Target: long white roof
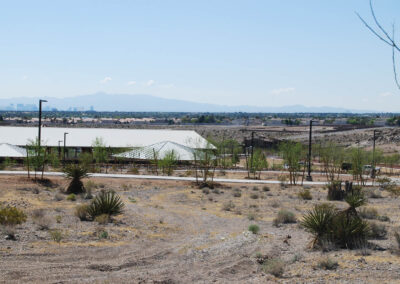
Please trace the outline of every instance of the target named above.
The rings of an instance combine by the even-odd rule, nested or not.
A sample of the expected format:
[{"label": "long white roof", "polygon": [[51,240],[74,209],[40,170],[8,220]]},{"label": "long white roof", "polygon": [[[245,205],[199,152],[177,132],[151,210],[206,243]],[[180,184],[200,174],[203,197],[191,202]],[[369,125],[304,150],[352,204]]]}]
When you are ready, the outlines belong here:
[{"label": "long white roof", "polygon": [[26,157],[26,150],[23,148],[5,143],[1,143],[0,146],[0,157],[5,157],[22,158]]},{"label": "long white roof", "polygon": [[[142,147],[165,141],[169,141],[192,148],[202,149],[215,147],[207,142],[204,138],[194,131],[190,130],[175,130],[153,129],[122,129],[100,128],[66,128],[42,127],[41,134],[42,145],[54,147],[58,146],[58,141],[64,140],[64,132],[67,132],[66,147],[91,147],[95,138],[102,138],[107,147],[121,148],[126,147]],[[8,143],[13,145],[22,146],[27,145],[29,140],[35,140],[38,135],[38,127],[9,127],[5,126],[0,128],[0,143]]]}]

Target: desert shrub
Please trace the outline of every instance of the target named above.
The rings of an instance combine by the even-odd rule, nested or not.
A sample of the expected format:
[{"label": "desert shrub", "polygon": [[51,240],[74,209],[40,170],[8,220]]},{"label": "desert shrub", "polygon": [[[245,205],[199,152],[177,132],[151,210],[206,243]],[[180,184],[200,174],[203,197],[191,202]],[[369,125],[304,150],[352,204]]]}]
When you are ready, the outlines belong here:
[{"label": "desert shrub", "polygon": [[253,224],[249,226],[248,229],[248,230],[254,234],[257,234],[258,233],[260,229],[259,226],[258,226],[254,224]]},{"label": "desert shrub", "polygon": [[203,188],[202,191],[203,194],[209,194],[210,192],[211,191],[207,188]]},{"label": "desert shrub", "polygon": [[88,214],[88,208],[89,206],[85,204],[80,204],[82,205],[77,205],[75,209],[74,215],[80,219],[82,221],[87,221],[89,217]]},{"label": "desert shrub", "polygon": [[98,238],[101,239],[107,239],[109,236],[108,232],[104,230],[100,231],[98,234]]},{"label": "desert shrub", "polygon": [[270,191],[270,188],[267,186],[263,186],[263,191],[266,192]]},{"label": "desert shrub", "polygon": [[218,189],[216,188],[211,191],[215,194],[219,194],[222,192]]},{"label": "desert shrub", "polygon": [[336,270],[339,265],[337,261],[332,259],[329,257],[325,257],[321,259],[320,259],[318,263],[318,267],[325,270]]},{"label": "desert shrub", "polygon": [[47,216],[45,215],[45,211],[42,209],[35,209],[37,210],[33,210],[32,215],[33,222],[38,226],[40,230],[46,230],[50,228],[51,223],[51,219]]},{"label": "desert shrub", "polygon": [[270,204],[271,207],[276,208],[280,207],[281,205],[277,200],[273,200]]},{"label": "desert shrub", "polygon": [[374,208],[366,207],[359,209],[358,213],[361,218],[370,219],[378,219],[379,217],[377,210]]},{"label": "desert shrub", "polygon": [[380,216],[378,216],[378,220],[384,222],[390,222],[390,218],[388,216],[384,215]]},{"label": "desert shrub", "polygon": [[7,206],[7,207],[0,208],[0,224],[6,226],[12,226],[20,224],[26,222],[27,217],[25,213],[21,210],[16,208],[16,207]]},{"label": "desert shrub", "polygon": [[71,194],[71,193],[76,194],[84,193],[85,189],[82,181],[80,180],[88,176],[87,170],[85,167],[78,165],[73,164],[68,166],[64,169],[64,172],[67,178],[72,180],[71,181],[66,191],[66,193]]},{"label": "desert shrub", "polygon": [[229,202],[224,203],[222,209],[225,211],[230,211],[235,208],[235,204],[231,201],[227,201]]},{"label": "desert shrub", "polygon": [[336,213],[336,209],[332,206],[328,204],[321,204],[319,205],[315,205],[313,209],[308,211],[307,214],[303,218],[300,224],[307,231],[314,236],[313,245],[317,244],[321,245],[323,241],[327,238],[330,233],[330,228],[332,220]]},{"label": "desert shrub", "polygon": [[356,248],[365,243],[370,232],[370,229],[368,223],[357,216],[352,215],[346,210],[336,214],[333,219],[330,227],[331,231],[331,238],[335,245],[342,248]]},{"label": "desert shrub", "polygon": [[48,232],[50,233],[49,234],[52,240],[58,243],[60,243],[63,237],[62,232],[59,230],[52,230]]},{"label": "desert shrub", "polygon": [[400,249],[400,233],[397,231],[395,231],[394,234],[397,245],[397,249]]},{"label": "desert shrub", "polygon": [[259,197],[260,196],[256,193],[252,193],[250,196],[251,199],[258,199]]},{"label": "desert shrub", "polygon": [[254,191],[259,191],[259,188],[256,186],[255,186],[251,189]]},{"label": "desert shrub", "polygon": [[76,195],[73,193],[72,193],[68,195],[66,199],[69,201],[76,201]]},{"label": "desert shrub", "polygon": [[343,200],[345,193],[343,189],[342,191],[341,184],[342,186],[341,181],[332,181],[327,185],[328,191],[327,199],[330,200]]},{"label": "desert shrub", "polygon": [[298,197],[304,200],[312,200],[312,196],[310,190],[308,189],[304,189],[302,190],[298,193]]},{"label": "desert shrub", "polygon": [[55,219],[57,223],[61,223],[62,219],[62,216],[58,215],[55,217]]},{"label": "desert shrub", "polygon": [[284,186],[285,188],[287,183],[288,177],[285,175],[281,175],[279,176],[278,177],[278,181],[280,182],[280,186],[283,188]]},{"label": "desert shrub", "polygon": [[91,180],[87,180],[89,181],[85,182],[84,186],[86,190],[92,190],[96,189],[97,186],[96,183]]},{"label": "desert shrub", "polygon": [[87,187],[86,192],[84,196],[84,199],[89,200],[87,199],[91,199],[93,198],[92,191],[89,187],[88,189]]},{"label": "desert shrub", "polygon": [[233,196],[236,197],[241,197],[242,193],[241,195],[241,190],[237,188],[236,188],[233,193]]},{"label": "desert shrub", "polygon": [[95,217],[94,221],[99,223],[100,224],[104,225],[109,223],[110,221],[110,216],[107,214],[102,214],[100,215]]},{"label": "desert shrub", "polygon": [[113,191],[101,191],[92,201],[88,207],[87,211],[90,218],[93,219],[97,216],[104,214],[106,214],[110,216],[114,215],[118,215],[123,212],[124,204],[121,199],[120,196]]},{"label": "desert shrub", "polygon": [[248,215],[248,219],[251,220],[251,221],[256,219],[256,215],[253,213],[249,213]]},{"label": "desert shrub", "polygon": [[135,175],[139,174],[139,169],[136,167],[131,167],[128,169],[128,173],[131,174]]},{"label": "desert shrub", "polygon": [[378,222],[370,222],[369,225],[370,229],[370,233],[369,237],[372,239],[383,239],[385,238],[387,234],[387,230],[385,225],[377,223]]},{"label": "desert shrub", "polygon": [[0,227],[2,232],[5,236],[5,239],[8,240],[16,240],[16,233],[15,226],[13,225],[5,225]]},{"label": "desert shrub", "polygon": [[271,260],[266,260],[263,267],[265,272],[270,274],[276,277],[280,277],[283,275],[284,271],[285,264],[282,260],[278,259],[269,259]]},{"label": "desert shrub", "polygon": [[273,224],[276,226],[279,226],[280,224],[297,223],[296,218],[294,213],[290,211],[286,210],[280,210],[278,213],[277,217],[273,220]]},{"label": "desert shrub", "polygon": [[34,219],[43,218],[45,215],[45,210],[43,209],[34,209],[32,212],[32,218]]}]

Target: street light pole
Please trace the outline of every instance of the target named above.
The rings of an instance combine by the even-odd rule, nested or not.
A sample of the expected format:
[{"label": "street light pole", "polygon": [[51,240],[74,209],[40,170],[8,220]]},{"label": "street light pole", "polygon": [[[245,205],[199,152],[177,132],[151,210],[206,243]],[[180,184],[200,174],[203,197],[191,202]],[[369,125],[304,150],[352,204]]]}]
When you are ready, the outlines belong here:
[{"label": "street light pole", "polygon": [[306,176],[306,180],[308,181],[312,181],[311,170],[311,159],[312,147],[311,142],[312,144],[312,120],[310,120],[309,135],[308,155],[308,175]]},{"label": "street light pole", "polygon": [[40,150],[41,142],[41,125],[42,109],[42,104],[43,102],[47,102],[47,100],[44,100],[40,99],[39,102],[39,115],[38,132],[38,147]]},{"label": "street light pole", "polygon": [[64,141],[62,140],[58,140],[58,159],[61,159],[61,148],[60,143]]},{"label": "street light pole", "polygon": [[64,144],[63,151],[64,149],[63,158],[63,162],[65,168],[66,154],[66,135],[69,133],[65,132],[64,133]]},{"label": "street light pole", "polygon": [[371,178],[373,178],[374,180],[376,172],[375,165],[376,167],[375,160],[375,148],[376,134],[377,130],[374,130],[373,133],[373,157],[372,161]]}]

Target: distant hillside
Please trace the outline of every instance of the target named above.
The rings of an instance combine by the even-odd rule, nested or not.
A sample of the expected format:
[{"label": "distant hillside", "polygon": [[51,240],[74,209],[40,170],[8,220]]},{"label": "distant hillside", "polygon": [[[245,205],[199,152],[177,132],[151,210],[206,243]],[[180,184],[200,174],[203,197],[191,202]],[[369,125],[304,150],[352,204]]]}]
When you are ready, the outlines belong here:
[{"label": "distant hillside", "polygon": [[[375,112],[373,111],[351,110],[342,108],[330,107],[308,107],[301,105],[284,106],[280,107],[254,106],[228,106],[213,104],[199,103],[181,100],[160,98],[155,96],[138,94],[137,95],[117,94],[96,93],[96,94],[76,96],[76,97],[59,98],[45,97],[48,102],[44,106],[48,109],[56,108],[59,110],[89,110],[92,106],[95,111],[121,111],[144,112],[148,111],[161,112],[258,112],[281,113],[292,113],[296,112],[311,113],[334,113],[357,112]],[[10,110],[13,108],[16,110],[34,110],[38,103],[39,98],[22,98],[0,99],[0,110]]]}]

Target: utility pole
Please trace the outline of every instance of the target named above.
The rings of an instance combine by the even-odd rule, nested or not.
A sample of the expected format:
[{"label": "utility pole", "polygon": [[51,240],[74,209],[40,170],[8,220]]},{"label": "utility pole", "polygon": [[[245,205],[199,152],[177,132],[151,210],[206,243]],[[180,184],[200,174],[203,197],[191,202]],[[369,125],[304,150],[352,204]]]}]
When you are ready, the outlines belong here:
[{"label": "utility pole", "polygon": [[312,181],[311,170],[311,163],[312,145],[312,122],[314,121],[310,120],[309,135],[308,159],[308,175],[306,176],[306,180],[308,181]]},{"label": "utility pole", "polygon": [[69,133],[65,132],[64,133],[64,144],[63,151],[64,149],[63,158],[63,162],[65,168],[66,156],[66,135]]},{"label": "utility pole", "polygon": [[60,143],[64,141],[62,140],[58,140],[58,159],[61,159],[61,148]]},{"label": "utility pole", "polygon": [[42,104],[43,102],[47,102],[47,100],[44,100],[40,99],[39,102],[39,115],[38,132],[38,150],[40,149],[41,145],[41,125],[42,109]]},{"label": "utility pole", "polygon": [[371,178],[373,178],[374,180],[376,173],[375,165],[376,167],[375,158],[375,148],[376,134],[377,130],[374,130],[373,133],[373,156],[372,161]]}]

